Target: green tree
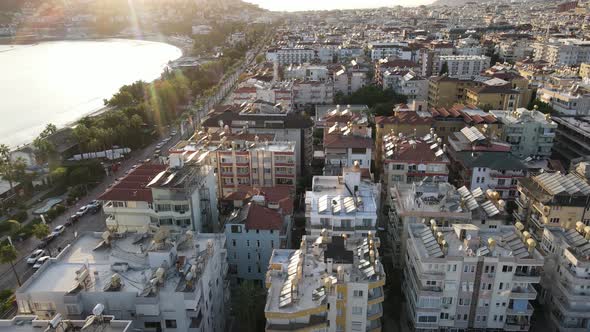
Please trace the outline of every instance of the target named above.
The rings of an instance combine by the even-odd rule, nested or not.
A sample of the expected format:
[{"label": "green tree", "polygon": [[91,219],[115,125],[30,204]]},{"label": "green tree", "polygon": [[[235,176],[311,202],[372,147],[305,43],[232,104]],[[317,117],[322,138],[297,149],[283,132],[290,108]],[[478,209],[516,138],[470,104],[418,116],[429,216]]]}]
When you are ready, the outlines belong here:
[{"label": "green tree", "polygon": [[439,76],[441,76],[445,74],[448,74],[449,71],[448,64],[446,61],[442,63],[441,69],[439,73]]},{"label": "green tree", "polygon": [[252,332],[264,330],[264,309],[266,293],[264,291],[261,287],[255,285],[253,281],[248,280],[242,282],[237,289],[236,295],[234,298],[235,303],[233,307],[235,308],[237,317],[242,331]]},{"label": "green tree", "polygon": [[32,226],[32,233],[34,237],[40,240],[44,239],[46,237],[50,234],[50,229],[48,225],[43,223],[39,223]]},{"label": "green tree", "polygon": [[12,162],[10,156],[10,150],[8,146],[4,144],[0,144],[0,174],[4,179],[8,180],[10,188],[10,192],[13,192],[13,167]]},{"label": "green tree", "polygon": [[9,225],[9,230],[11,234],[13,234],[17,232],[21,229],[21,224],[19,221],[15,220],[7,220],[6,223],[7,224]]},{"label": "green tree", "polygon": [[16,260],[18,256],[16,249],[12,245],[8,244],[3,244],[0,248],[0,263],[5,264],[10,264],[12,270],[18,283],[19,287],[23,285],[22,284],[18,275],[15,268],[14,263]]}]

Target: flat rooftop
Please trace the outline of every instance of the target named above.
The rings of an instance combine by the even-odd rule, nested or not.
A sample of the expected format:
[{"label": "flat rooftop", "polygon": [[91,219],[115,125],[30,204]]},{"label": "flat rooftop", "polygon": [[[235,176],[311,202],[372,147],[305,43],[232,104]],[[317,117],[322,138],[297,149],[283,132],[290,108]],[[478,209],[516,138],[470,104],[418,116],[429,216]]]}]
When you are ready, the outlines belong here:
[{"label": "flat rooftop", "polygon": [[[376,188],[375,184],[367,180],[361,180],[356,195],[351,191],[355,189],[345,185],[344,178],[340,176],[315,176],[313,179],[313,191],[306,191],[306,201],[311,204],[312,210],[321,213],[328,212],[333,204],[334,199],[340,208],[333,207],[332,214],[343,214],[363,212],[369,212],[373,213],[377,210],[376,201]],[[326,202],[327,206],[323,203]]]},{"label": "flat rooftop", "polygon": [[[45,332],[49,324],[49,320],[41,320],[37,319],[37,316],[31,315],[20,315],[8,320],[0,320],[0,332]],[[94,324],[95,328],[88,330],[106,332],[123,332],[130,331],[131,321],[125,320],[115,320],[113,316],[104,316],[104,322],[100,324],[96,323]],[[72,331],[79,331],[86,321],[83,320],[63,320],[63,322],[68,322],[73,326]]]},{"label": "flat rooftop", "polygon": [[[122,238],[112,238],[110,245],[101,245],[104,233],[83,233],[70,245],[63,250],[56,258],[52,258],[37,271],[17,292],[24,293],[49,292],[65,293],[70,292],[102,292],[108,287],[115,270],[120,275],[123,286],[119,291],[141,293],[152,278],[156,269],[160,267],[164,256],[170,257],[169,253],[173,246],[172,242],[166,241],[157,246],[153,245],[154,237],[150,235],[129,234]],[[177,261],[167,263],[169,267],[180,261],[185,269],[197,264],[197,260],[206,252],[208,241],[216,239],[215,235],[198,235],[191,238],[183,234],[179,236],[169,236],[171,240],[176,238],[177,246]],[[182,290],[184,279],[175,273],[167,273],[164,283],[158,287],[160,291],[172,292]],[[88,269],[89,278],[82,288],[74,291],[78,283],[76,272],[82,270],[85,265]],[[220,241],[212,241],[214,246],[221,246]]]},{"label": "flat rooftop", "polygon": [[[270,260],[269,271],[271,286],[269,287],[265,311],[286,313],[297,312],[318,307],[327,303],[325,286],[328,279],[333,288],[337,284],[344,284],[351,281],[356,283],[381,281],[385,279],[385,272],[377,255],[372,264],[369,251],[377,252],[380,245],[379,239],[375,237],[345,240],[339,236],[321,236],[315,237],[303,236],[301,250],[290,250],[284,249],[274,250]],[[292,286],[297,289],[297,301],[292,301]],[[337,272],[338,267],[342,267],[343,274],[339,277]],[[332,265],[328,264],[328,259],[333,260]]]}]

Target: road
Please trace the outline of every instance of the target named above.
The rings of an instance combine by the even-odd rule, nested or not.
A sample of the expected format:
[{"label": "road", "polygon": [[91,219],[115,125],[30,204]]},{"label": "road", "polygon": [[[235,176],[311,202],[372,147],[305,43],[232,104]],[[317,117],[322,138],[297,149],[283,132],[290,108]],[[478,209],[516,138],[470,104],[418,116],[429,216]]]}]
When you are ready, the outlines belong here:
[{"label": "road", "polygon": [[[117,178],[124,176],[126,172],[141,161],[152,157],[158,142],[155,142],[141,150],[131,152],[128,157],[121,162],[121,167],[115,174],[108,176],[96,187],[90,190],[88,194],[80,199],[77,204],[72,206],[63,214],[58,217],[49,224],[51,228],[65,224],[67,217],[71,216],[80,208],[95,199],[107,189],[110,184],[114,182]],[[101,211],[94,215],[88,214],[84,216],[77,222],[66,228],[66,230],[49,243],[46,249],[50,252],[51,256],[56,256],[60,248],[62,249],[73,241],[75,233],[91,231],[104,231],[106,227],[105,221],[106,217]],[[28,279],[33,273],[32,265],[26,264],[26,259],[30,253],[42,242],[37,239],[32,237],[24,241],[14,243],[19,255],[15,264],[15,269],[22,283]],[[9,264],[2,264],[0,267],[0,289],[13,289],[18,286],[16,278]],[[166,151],[180,140],[180,135],[179,133],[161,148],[162,152]]]}]

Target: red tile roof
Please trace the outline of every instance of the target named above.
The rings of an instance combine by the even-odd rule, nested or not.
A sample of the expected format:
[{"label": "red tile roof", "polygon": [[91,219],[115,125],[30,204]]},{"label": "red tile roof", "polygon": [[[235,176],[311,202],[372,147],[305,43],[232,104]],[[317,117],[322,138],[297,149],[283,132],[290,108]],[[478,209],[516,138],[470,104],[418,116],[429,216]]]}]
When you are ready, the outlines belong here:
[{"label": "red tile roof", "polygon": [[329,134],[325,136],[324,142],[323,144],[325,148],[373,148],[373,141],[371,138],[358,136],[347,136],[336,134]]},{"label": "red tile roof", "polygon": [[222,200],[231,201],[246,201],[251,199],[255,195],[260,195],[264,196],[267,204],[278,204],[283,214],[288,215],[292,214],[294,208],[293,205],[294,204],[292,196],[291,188],[285,187],[260,187],[240,186],[237,191],[235,191],[224,196]]},{"label": "red tile roof", "polygon": [[431,125],[433,121],[432,117],[423,117],[419,116],[416,112],[412,111],[400,111],[397,115],[389,116],[379,116],[375,117],[376,124],[401,124],[424,125]]},{"label": "red tile roof", "polygon": [[152,202],[153,199],[151,189],[146,188],[147,184],[157,175],[166,169],[166,165],[144,164],[135,169],[112,187],[99,196],[97,200],[110,201],[131,201]]},{"label": "red tile roof", "polygon": [[279,230],[282,228],[283,220],[281,215],[276,211],[266,207],[253,203],[249,203],[249,209],[245,224],[246,229],[267,230]]}]

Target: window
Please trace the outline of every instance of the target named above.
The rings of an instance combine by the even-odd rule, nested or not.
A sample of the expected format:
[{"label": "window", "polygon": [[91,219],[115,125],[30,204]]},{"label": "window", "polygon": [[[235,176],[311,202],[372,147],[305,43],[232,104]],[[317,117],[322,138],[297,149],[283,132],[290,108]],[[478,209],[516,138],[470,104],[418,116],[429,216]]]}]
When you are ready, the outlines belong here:
[{"label": "window", "polygon": [[362,331],[362,324],[363,326],[362,322],[357,322],[353,321],[351,325],[352,327],[352,331]]},{"label": "window", "polygon": [[257,247],[260,247],[260,240],[257,240]]},{"label": "window", "polygon": [[161,323],[159,322],[145,322],[144,325],[145,328],[148,329],[152,329],[161,330]]},{"label": "window", "polygon": [[250,240],[248,240],[246,242],[248,248],[250,245]]},{"label": "window", "polygon": [[274,248],[274,240],[271,240],[271,248],[275,249]]},{"label": "window", "polygon": [[354,290],[353,292],[353,296],[356,297],[363,297],[363,291],[361,290]]},{"label": "window", "polygon": [[165,320],[165,324],[166,328],[177,328],[177,325],[176,320]]},{"label": "window", "polygon": [[503,282],[500,282],[499,285],[498,289],[501,290],[503,289]]},{"label": "window", "polygon": [[231,232],[234,233],[241,233],[241,227],[238,225],[232,225],[231,228]]},{"label": "window", "polygon": [[236,245],[236,240],[234,239],[232,239],[232,246],[235,247]]},{"label": "window", "polygon": [[363,313],[363,307],[361,307],[353,306],[352,309],[352,314],[355,315],[362,315]]},{"label": "window", "polygon": [[248,273],[251,273],[251,266],[248,266]]},{"label": "window", "polygon": [[551,218],[550,221],[550,223],[559,223],[560,219],[561,218]]},{"label": "window", "polygon": [[502,267],[502,272],[511,272],[513,271],[513,267],[512,266],[504,265]]}]

